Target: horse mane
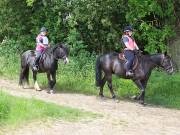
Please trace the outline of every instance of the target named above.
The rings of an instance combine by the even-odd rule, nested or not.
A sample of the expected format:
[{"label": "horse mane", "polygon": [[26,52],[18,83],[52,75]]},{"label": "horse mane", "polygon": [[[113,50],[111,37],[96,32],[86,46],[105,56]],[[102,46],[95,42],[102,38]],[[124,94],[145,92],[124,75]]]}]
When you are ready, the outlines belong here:
[{"label": "horse mane", "polygon": [[44,53],[48,54],[52,54],[58,47],[61,48],[67,52],[68,52],[68,48],[63,44],[65,43],[57,43],[56,45],[52,45],[52,46],[47,48]]},{"label": "horse mane", "polygon": [[52,50],[50,51],[54,52],[58,47],[63,49],[64,50],[68,53],[68,49],[65,45],[64,43],[58,43],[50,49]]}]

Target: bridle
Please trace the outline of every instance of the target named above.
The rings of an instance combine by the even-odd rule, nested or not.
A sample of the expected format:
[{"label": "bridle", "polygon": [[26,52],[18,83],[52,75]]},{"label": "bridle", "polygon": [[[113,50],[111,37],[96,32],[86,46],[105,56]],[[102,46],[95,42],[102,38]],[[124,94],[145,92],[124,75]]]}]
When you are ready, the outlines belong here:
[{"label": "bridle", "polygon": [[[170,60],[170,65],[166,67],[164,66],[165,64],[165,59],[163,59],[161,63],[161,64],[163,67],[167,72],[172,68],[173,68],[172,60],[171,62]],[[162,68],[162,67],[161,66],[161,68]]]}]

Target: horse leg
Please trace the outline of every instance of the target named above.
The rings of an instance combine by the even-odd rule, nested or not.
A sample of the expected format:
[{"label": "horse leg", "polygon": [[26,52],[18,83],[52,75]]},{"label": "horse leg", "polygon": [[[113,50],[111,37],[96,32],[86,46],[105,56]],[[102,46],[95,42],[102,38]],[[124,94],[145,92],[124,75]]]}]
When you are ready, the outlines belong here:
[{"label": "horse leg", "polygon": [[33,74],[34,86],[35,90],[40,91],[41,90],[37,82],[37,72],[33,72]]},{"label": "horse leg", "polygon": [[52,94],[54,93],[54,89],[53,91],[54,86],[56,83],[56,73],[52,73],[50,74],[46,74],[48,75],[48,79],[49,83],[48,82],[50,90],[49,93]]},{"label": "horse leg", "polygon": [[138,101],[142,104],[144,104],[144,103],[145,89],[141,81],[139,80],[134,80],[135,83],[140,90],[141,91],[139,95],[135,97],[136,100],[140,100]]},{"label": "horse leg", "polygon": [[144,79],[146,80],[141,80],[141,83],[144,89],[144,91],[141,96],[141,100],[142,100],[144,104],[145,91],[147,84],[148,79]]},{"label": "horse leg", "polygon": [[50,73],[47,73],[48,85],[48,93],[50,93],[51,85],[51,80]]},{"label": "horse leg", "polygon": [[99,96],[102,97],[104,97],[103,92],[103,88],[106,82],[106,80],[105,75],[101,81],[100,88]]},{"label": "horse leg", "polygon": [[108,86],[110,90],[112,97],[114,100],[116,98],[116,94],[115,96],[112,86],[112,75],[108,74],[110,75],[107,75],[107,80]]}]

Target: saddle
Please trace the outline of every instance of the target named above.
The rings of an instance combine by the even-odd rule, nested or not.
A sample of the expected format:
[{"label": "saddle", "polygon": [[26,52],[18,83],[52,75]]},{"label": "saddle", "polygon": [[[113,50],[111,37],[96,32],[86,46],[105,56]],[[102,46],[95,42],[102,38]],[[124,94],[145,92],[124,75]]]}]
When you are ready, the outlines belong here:
[{"label": "saddle", "polygon": [[[132,65],[132,70],[135,70],[136,69],[139,62],[138,57],[136,54]],[[124,53],[122,52],[120,53],[119,54],[119,59],[123,61],[125,64],[127,60],[125,57]]]}]

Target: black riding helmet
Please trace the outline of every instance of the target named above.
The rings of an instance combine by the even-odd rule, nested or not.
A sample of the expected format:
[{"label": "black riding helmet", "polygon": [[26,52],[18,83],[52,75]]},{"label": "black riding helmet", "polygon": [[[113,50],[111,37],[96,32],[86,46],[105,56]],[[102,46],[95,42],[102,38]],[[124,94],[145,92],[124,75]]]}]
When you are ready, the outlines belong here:
[{"label": "black riding helmet", "polygon": [[133,28],[130,24],[129,26],[125,26],[123,31],[126,32],[133,31]]},{"label": "black riding helmet", "polygon": [[46,27],[42,27],[40,30],[40,32],[48,32],[48,29]]}]

